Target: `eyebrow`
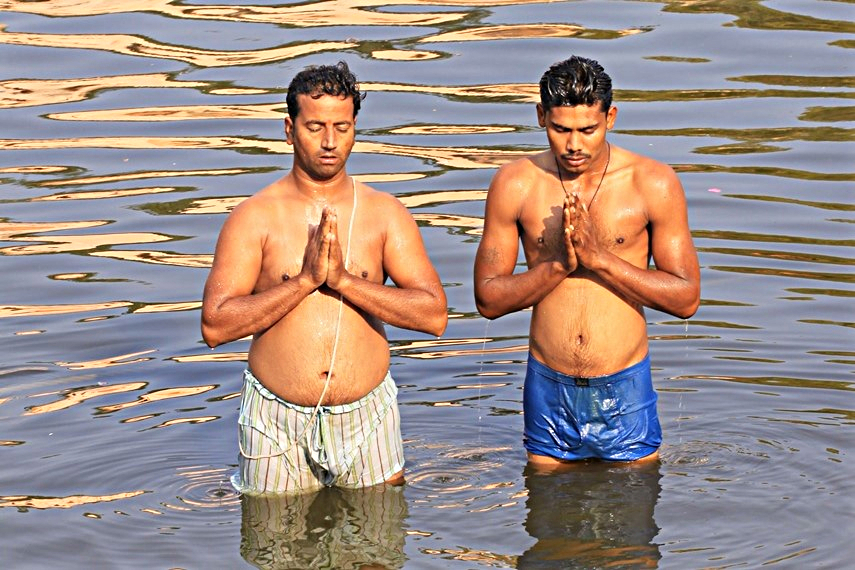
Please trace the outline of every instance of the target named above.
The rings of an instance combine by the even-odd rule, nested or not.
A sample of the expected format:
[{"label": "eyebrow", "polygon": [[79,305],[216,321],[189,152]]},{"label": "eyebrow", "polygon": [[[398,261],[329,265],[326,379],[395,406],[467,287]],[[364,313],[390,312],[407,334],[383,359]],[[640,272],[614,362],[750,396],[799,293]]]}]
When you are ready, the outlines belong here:
[{"label": "eyebrow", "polygon": [[567,130],[577,130],[581,131],[593,129],[597,128],[601,122],[595,122],[595,123],[580,127],[575,129],[562,124],[556,121],[552,120],[550,122],[553,127],[562,129]]}]

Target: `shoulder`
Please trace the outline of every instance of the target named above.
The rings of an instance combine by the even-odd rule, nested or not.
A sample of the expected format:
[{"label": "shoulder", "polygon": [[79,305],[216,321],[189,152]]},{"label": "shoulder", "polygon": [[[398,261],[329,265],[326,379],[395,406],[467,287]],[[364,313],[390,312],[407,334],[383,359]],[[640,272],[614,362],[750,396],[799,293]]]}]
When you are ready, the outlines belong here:
[{"label": "shoulder", "polygon": [[391,194],[377,190],[370,186],[357,180],[356,185],[357,198],[360,208],[363,206],[375,215],[381,214],[388,215],[398,215],[408,211],[406,207],[398,198]]},{"label": "shoulder", "polygon": [[238,202],[231,210],[224,224],[224,231],[237,231],[251,235],[261,234],[265,232],[280,200],[276,198],[278,190],[275,183]]},{"label": "shoulder", "polygon": [[545,166],[546,154],[552,155],[547,151],[544,153],[540,153],[517,159],[503,165],[497,170],[492,179],[488,191],[487,200],[488,204],[492,203],[501,202],[503,206],[515,209],[533,192],[542,186],[548,172]]},{"label": "shoulder", "polygon": [[646,197],[653,200],[668,198],[676,193],[682,195],[683,191],[681,183],[674,169],[667,164],[648,156],[643,155],[618,147],[613,147],[613,160],[615,164],[616,170],[624,170],[629,176],[631,185]]}]

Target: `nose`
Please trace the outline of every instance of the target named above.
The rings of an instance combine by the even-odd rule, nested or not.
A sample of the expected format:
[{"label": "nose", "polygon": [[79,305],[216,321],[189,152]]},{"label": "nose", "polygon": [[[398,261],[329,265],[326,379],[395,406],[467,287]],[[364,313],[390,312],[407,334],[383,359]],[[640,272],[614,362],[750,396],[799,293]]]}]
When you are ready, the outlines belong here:
[{"label": "nose", "polygon": [[326,128],[324,131],[324,135],[321,143],[323,148],[329,150],[333,149],[337,146],[336,137],[336,132],[335,128]]},{"label": "nose", "polygon": [[577,131],[573,131],[567,135],[566,147],[569,152],[574,152],[582,150],[581,139],[581,133],[575,132]]}]

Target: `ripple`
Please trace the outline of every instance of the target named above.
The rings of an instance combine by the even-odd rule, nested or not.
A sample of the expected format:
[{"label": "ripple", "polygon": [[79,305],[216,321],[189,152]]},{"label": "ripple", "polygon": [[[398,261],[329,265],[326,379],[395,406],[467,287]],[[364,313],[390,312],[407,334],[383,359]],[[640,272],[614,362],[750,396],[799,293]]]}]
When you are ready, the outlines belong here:
[{"label": "ripple", "polygon": [[495,486],[482,480],[488,475],[505,466],[501,454],[505,454],[511,448],[503,447],[479,447],[469,448],[450,448],[433,454],[431,459],[421,462],[415,467],[407,472],[408,485],[427,493],[448,495],[478,489],[484,489]]},{"label": "ripple", "polygon": [[240,506],[240,496],[229,481],[230,472],[228,468],[213,468],[209,466],[196,466],[192,467],[179,468],[179,474],[184,480],[178,488],[175,503],[163,503],[164,507],[179,511],[184,511],[208,508],[218,508],[236,506]]}]

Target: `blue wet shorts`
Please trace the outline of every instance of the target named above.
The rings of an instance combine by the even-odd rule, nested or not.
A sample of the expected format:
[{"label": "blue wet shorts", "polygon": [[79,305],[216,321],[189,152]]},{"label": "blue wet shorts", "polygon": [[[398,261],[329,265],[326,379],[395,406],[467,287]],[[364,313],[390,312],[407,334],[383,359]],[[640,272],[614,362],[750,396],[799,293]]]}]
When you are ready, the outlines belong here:
[{"label": "blue wet shorts", "polygon": [[622,371],[610,375],[586,378],[570,376],[556,371],[538,361],[529,353],[523,398],[524,410],[524,445],[529,453],[565,460],[577,460],[593,458],[615,461],[630,461],[642,458],[655,452],[661,444],[661,430],[656,408],[657,396],[652,384],[649,356]]}]

